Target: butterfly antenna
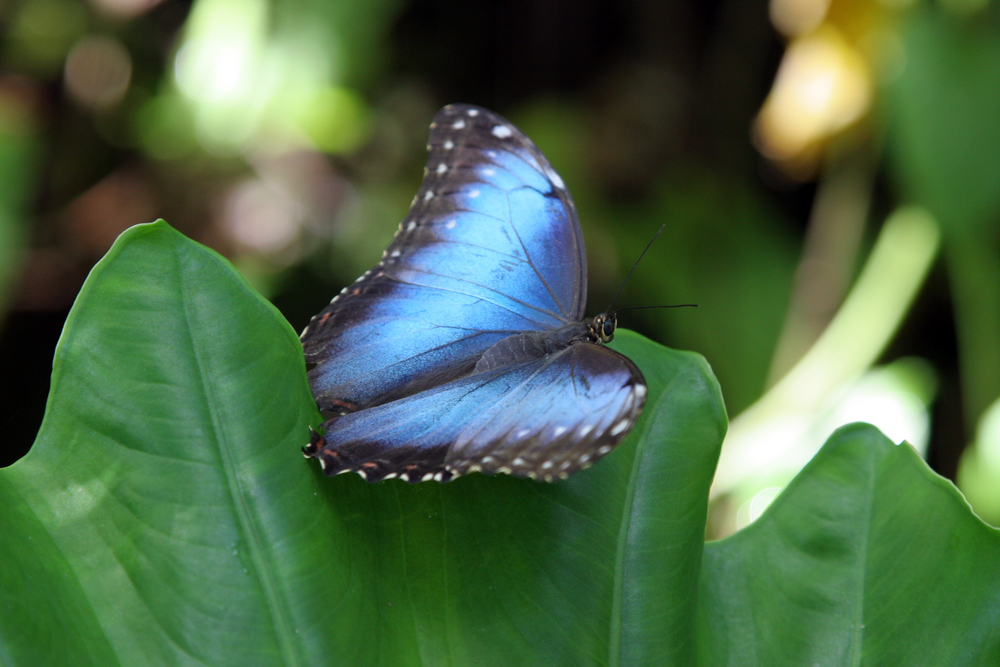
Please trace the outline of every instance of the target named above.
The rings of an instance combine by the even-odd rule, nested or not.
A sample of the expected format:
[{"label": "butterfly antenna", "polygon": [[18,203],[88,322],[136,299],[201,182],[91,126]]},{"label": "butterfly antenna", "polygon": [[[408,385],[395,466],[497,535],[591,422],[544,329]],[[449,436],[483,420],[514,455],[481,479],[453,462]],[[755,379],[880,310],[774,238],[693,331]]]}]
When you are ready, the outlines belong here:
[{"label": "butterfly antenna", "polygon": [[611,308],[633,272],[638,264],[654,242],[662,232],[665,227],[664,223],[649,242],[632,267],[620,286],[614,297],[605,311],[607,313],[612,313]]}]

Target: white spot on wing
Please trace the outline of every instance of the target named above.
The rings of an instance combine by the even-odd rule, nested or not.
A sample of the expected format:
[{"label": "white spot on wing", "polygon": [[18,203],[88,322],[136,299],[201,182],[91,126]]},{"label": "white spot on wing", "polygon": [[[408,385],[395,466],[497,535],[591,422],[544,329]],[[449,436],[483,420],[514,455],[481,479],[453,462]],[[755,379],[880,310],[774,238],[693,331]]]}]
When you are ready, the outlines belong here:
[{"label": "white spot on wing", "polygon": [[406,227],[406,231],[412,231],[417,226],[415,221],[411,221]]},{"label": "white spot on wing", "polygon": [[485,168],[480,172],[485,176],[490,177],[495,175],[496,173],[495,169],[489,168]]},{"label": "white spot on wing", "polygon": [[565,185],[563,181],[559,175],[550,167],[546,167],[544,171],[546,175],[555,187],[561,189],[565,190]]},{"label": "white spot on wing", "polygon": [[480,192],[479,190],[473,190],[468,194],[469,198],[475,198],[479,197],[481,193]]},{"label": "white spot on wing", "polygon": [[521,466],[525,464],[525,460],[522,457],[518,457],[514,459],[513,464],[515,466]]},{"label": "white spot on wing", "polygon": [[443,144],[443,148],[446,150],[450,150],[454,148],[454,143],[450,140],[446,140]]},{"label": "white spot on wing", "polygon": [[478,116],[479,112],[477,109],[469,109],[468,111],[467,109],[467,113],[470,117],[474,117]]},{"label": "white spot on wing", "polygon": [[492,129],[491,133],[496,137],[502,139],[508,138],[512,136],[512,130],[508,126],[502,125],[497,125]]},{"label": "white spot on wing", "polygon": [[402,254],[400,250],[398,250],[398,249],[391,252],[390,257],[394,258],[398,257]]},{"label": "white spot on wing", "polygon": [[580,437],[584,437],[590,432],[593,430],[593,425],[587,425],[581,428],[579,433]]},{"label": "white spot on wing", "polygon": [[640,398],[644,398],[647,393],[647,387],[644,385],[636,385],[633,390],[635,395]]},{"label": "white spot on wing", "polygon": [[433,479],[434,477],[434,473],[429,472],[424,475],[421,479],[421,481],[428,481]]},{"label": "white spot on wing", "polygon": [[454,229],[456,226],[457,222],[455,219],[451,219],[446,223],[445,227],[448,229]]},{"label": "white spot on wing", "polygon": [[612,448],[610,445],[604,445],[598,449],[598,454],[603,455],[604,455],[610,452]]},{"label": "white spot on wing", "polygon": [[567,431],[567,427],[559,426],[554,429],[554,436],[557,437],[561,435]]},{"label": "white spot on wing", "polygon": [[428,191],[425,193],[424,200],[426,201],[431,199],[434,195],[433,191]]},{"label": "white spot on wing", "polygon": [[610,435],[615,436],[619,434],[625,430],[629,425],[629,419],[623,419],[612,427],[610,431]]},{"label": "white spot on wing", "polygon": [[460,119],[458,120],[452,124],[452,128],[458,130],[464,129],[466,125],[464,121]]},{"label": "white spot on wing", "polygon": [[444,163],[440,163],[436,169],[436,173],[440,175],[447,171],[447,165]]}]

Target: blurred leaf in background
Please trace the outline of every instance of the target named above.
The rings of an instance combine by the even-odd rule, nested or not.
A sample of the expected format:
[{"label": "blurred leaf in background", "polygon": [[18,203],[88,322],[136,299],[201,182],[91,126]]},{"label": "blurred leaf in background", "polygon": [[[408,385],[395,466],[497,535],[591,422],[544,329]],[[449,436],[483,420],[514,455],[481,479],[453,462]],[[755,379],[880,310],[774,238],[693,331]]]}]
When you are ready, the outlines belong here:
[{"label": "blurred leaf in background", "polygon": [[1000,82],[1000,8],[981,2],[951,2],[936,9],[923,7],[909,15],[902,34],[907,64],[890,89],[889,106],[892,172],[902,194],[934,211],[944,231],[944,254],[954,310],[959,352],[962,398],[967,434],[976,437],[963,463],[962,485],[978,510],[991,522],[1000,522],[997,503],[1000,478],[990,474],[997,435],[988,409],[1000,396]]}]

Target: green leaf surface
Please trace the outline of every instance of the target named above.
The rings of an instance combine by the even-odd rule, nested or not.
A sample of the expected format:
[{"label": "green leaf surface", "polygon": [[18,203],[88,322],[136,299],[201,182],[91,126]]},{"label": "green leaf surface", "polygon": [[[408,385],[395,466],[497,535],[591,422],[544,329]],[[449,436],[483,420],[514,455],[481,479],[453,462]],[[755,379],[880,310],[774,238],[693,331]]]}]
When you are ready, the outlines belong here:
[{"label": "green leaf surface", "polygon": [[0,473],[0,662],[11,665],[514,665],[690,664],[694,658],[694,618],[707,494],[726,424],[719,388],[707,364],[697,355],[671,351],[624,331],[614,346],[635,360],[650,383],[646,412],[624,445],[597,465],[557,485],[475,474],[448,484],[366,483],[353,474],[328,479],[298,452],[319,417],[307,387],[300,344],[286,322],[217,256],[159,222],[129,229],[95,268],[76,302],[57,349],[50,398],[43,426],[29,455]]},{"label": "green leaf surface", "polygon": [[896,446],[871,425],[855,424],[838,429],[820,452],[756,522],[733,537],[705,546],[698,614],[700,665],[984,665],[1000,665],[1000,534],[975,517],[952,484],[932,472],[909,445]]}]

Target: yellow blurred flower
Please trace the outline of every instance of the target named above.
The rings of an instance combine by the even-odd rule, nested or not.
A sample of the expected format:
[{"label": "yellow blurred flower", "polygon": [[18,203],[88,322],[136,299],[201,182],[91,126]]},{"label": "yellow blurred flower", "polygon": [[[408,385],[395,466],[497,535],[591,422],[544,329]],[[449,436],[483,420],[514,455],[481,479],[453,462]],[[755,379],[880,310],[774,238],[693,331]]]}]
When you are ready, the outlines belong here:
[{"label": "yellow blurred flower", "polygon": [[789,41],[772,88],[756,119],[754,133],[758,149],[791,176],[804,179],[812,176],[830,140],[860,122],[871,109],[877,84],[897,65],[893,57],[897,52],[893,24],[898,10],[910,4],[912,0],[771,0],[770,11],[772,23]]},{"label": "yellow blurred flower", "polygon": [[764,155],[779,163],[808,163],[813,161],[825,141],[862,117],[870,108],[872,96],[872,76],[868,64],[834,27],[825,24],[812,32],[793,40],[787,48],[772,88],[758,116],[755,129],[758,147]]}]

